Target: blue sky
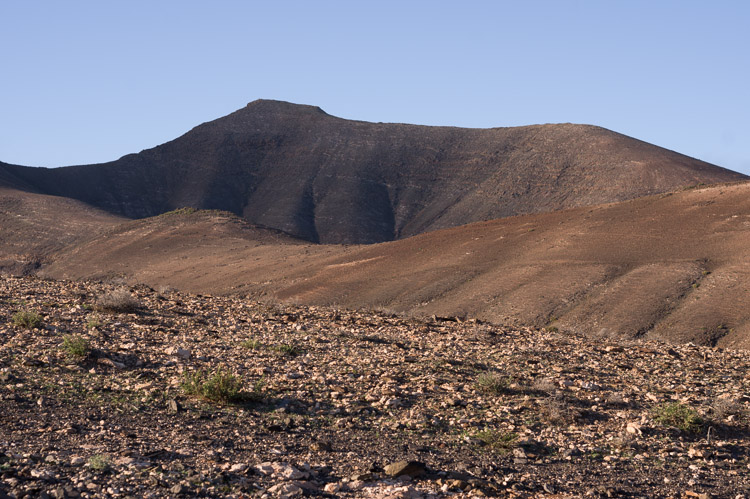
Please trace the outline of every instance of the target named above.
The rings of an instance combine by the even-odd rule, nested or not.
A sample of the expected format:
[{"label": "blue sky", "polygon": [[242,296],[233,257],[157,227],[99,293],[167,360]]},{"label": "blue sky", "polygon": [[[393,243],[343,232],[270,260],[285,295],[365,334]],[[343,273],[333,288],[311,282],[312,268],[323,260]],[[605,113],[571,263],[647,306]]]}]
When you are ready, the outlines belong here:
[{"label": "blue sky", "polygon": [[62,1],[3,0],[0,4],[0,161],[36,166],[57,166],[108,161],[171,140],[197,125],[229,113],[260,97],[317,105],[332,115],[359,120],[481,127],[567,122],[595,124],[745,173],[750,171],[750,1],[456,1],[202,1]]}]

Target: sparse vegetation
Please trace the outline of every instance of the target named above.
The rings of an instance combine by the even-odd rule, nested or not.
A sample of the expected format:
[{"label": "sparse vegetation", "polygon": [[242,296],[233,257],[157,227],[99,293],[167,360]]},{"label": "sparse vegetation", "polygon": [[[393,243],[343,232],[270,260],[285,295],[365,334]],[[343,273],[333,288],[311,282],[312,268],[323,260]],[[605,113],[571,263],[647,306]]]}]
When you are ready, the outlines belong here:
[{"label": "sparse vegetation", "polygon": [[89,341],[83,337],[75,335],[67,335],[63,337],[63,342],[62,347],[69,357],[80,360],[87,357],[91,350]]},{"label": "sparse vegetation", "polygon": [[86,325],[87,329],[97,329],[103,326],[103,323],[100,316],[97,314],[89,314],[87,317],[87,323]]},{"label": "sparse vegetation", "polygon": [[274,345],[269,348],[280,355],[293,357],[299,355],[301,352],[301,350],[298,346],[290,344],[282,343],[283,344]]},{"label": "sparse vegetation", "polygon": [[551,395],[555,393],[558,388],[552,380],[546,377],[541,377],[535,379],[531,387],[533,391],[539,392],[543,392]]},{"label": "sparse vegetation", "polygon": [[184,215],[189,215],[197,212],[198,210],[196,208],[188,207],[183,207],[177,209],[166,212],[157,216],[160,217],[164,217]]},{"label": "sparse vegetation", "polygon": [[552,424],[561,426],[571,424],[575,421],[579,414],[565,399],[562,395],[555,395],[547,398],[540,403],[541,415],[544,420]]},{"label": "sparse vegetation", "polygon": [[43,322],[41,315],[33,311],[23,310],[25,311],[20,311],[13,315],[12,319],[14,326],[19,327],[26,329],[31,329],[40,328]]},{"label": "sparse vegetation", "polygon": [[474,437],[481,441],[486,445],[496,451],[502,454],[509,452],[513,447],[518,438],[517,434],[513,432],[507,432],[490,429],[486,429],[475,434]]},{"label": "sparse vegetation", "polygon": [[[83,480],[89,495],[99,496],[116,487],[122,495],[143,496],[145,478],[149,490],[166,497],[205,495],[243,495],[246,475],[266,490],[286,480],[252,471],[249,466],[269,460],[276,468],[316,462],[303,470],[324,487],[377,462],[426,458],[432,467],[422,479],[397,484],[383,473],[364,480],[372,496],[391,495],[395,486],[410,487],[423,496],[478,489],[491,498],[512,492],[502,482],[510,471],[519,478],[527,473],[540,495],[578,497],[600,484],[616,491],[613,496],[658,497],[699,468],[715,497],[734,497],[750,484],[744,450],[748,448],[748,355],[736,350],[643,341],[638,349],[609,340],[605,346],[576,335],[552,335],[534,328],[507,328],[446,321],[435,327],[433,320],[374,315],[367,311],[339,310],[341,324],[331,322],[332,311],[322,307],[267,306],[232,297],[190,295],[176,292],[164,299],[145,287],[134,291],[149,313],[115,317],[82,309],[81,289],[90,297],[115,288],[112,284],[0,279],[0,311],[7,322],[0,345],[0,399],[7,400],[0,421],[10,443],[0,450],[0,475],[24,478],[23,491],[50,491]],[[680,411],[657,412],[655,400],[684,403],[705,419],[701,433],[687,434],[662,423]],[[9,325],[14,312],[26,309],[42,313],[47,329],[26,330]],[[659,374],[681,366],[680,381]],[[303,353],[294,359],[285,355],[297,346]],[[26,305],[9,304],[10,297],[27,299]],[[86,325],[104,322],[101,333]],[[54,485],[44,479],[49,471],[55,473]]]},{"label": "sparse vegetation", "polygon": [[125,288],[118,288],[110,292],[100,295],[97,300],[96,309],[103,312],[118,313],[131,313],[135,312],[140,308],[140,304],[136,298]]},{"label": "sparse vegetation", "polygon": [[258,349],[262,347],[262,345],[259,340],[253,339],[249,339],[247,340],[242,342],[241,345],[243,348],[253,350]]},{"label": "sparse vegetation", "polygon": [[606,403],[614,407],[624,407],[628,405],[626,398],[621,394],[623,393],[613,392],[606,398]]},{"label": "sparse vegetation", "polygon": [[214,402],[235,403],[260,399],[263,383],[260,381],[256,383],[251,392],[243,391],[244,383],[240,378],[227,370],[219,368],[213,371],[201,370],[185,373],[182,385],[185,394],[196,396]]},{"label": "sparse vegetation", "polygon": [[720,398],[715,401],[712,407],[712,413],[715,418],[720,419],[724,419],[731,416],[735,416],[738,419],[745,419],[747,411],[744,406],[736,400],[728,398]]},{"label": "sparse vegetation", "polygon": [[478,375],[475,385],[478,391],[493,395],[498,395],[508,388],[510,384],[510,379],[506,377],[503,377],[496,373],[488,372]]},{"label": "sparse vegetation", "polygon": [[688,433],[697,433],[701,431],[705,423],[696,410],[680,402],[664,403],[653,409],[653,417],[655,421],[665,426],[672,427]]},{"label": "sparse vegetation", "polygon": [[111,459],[109,455],[103,454],[98,454],[90,457],[88,461],[89,466],[92,470],[101,472],[108,471],[111,465]]},{"label": "sparse vegetation", "polygon": [[175,290],[174,288],[168,285],[162,284],[164,285],[159,285],[156,290],[159,296],[165,296],[170,294],[174,292]]}]

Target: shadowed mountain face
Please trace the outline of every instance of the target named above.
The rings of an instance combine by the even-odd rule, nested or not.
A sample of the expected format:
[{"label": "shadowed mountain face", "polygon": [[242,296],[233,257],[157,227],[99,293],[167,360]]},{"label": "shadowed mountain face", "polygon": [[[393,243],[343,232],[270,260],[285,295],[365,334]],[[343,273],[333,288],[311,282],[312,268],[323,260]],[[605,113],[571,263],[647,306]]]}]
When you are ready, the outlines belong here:
[{"label": "shadowed mountain face", "polygon": [[469,129],[358,122],[332,117],[316,107],[261,100],[225,117],[199,126],[172,142],[104,164],[48,169],[0,164],[0,185],[41,193],[73,198],[116,214],[132,218],[148,217],[183,206],[226,210],[242,216],[251,223],[277,229],[313,242],[334,243],[372,243],[407,237],[429,231],[494,218],[624,200],[695,184],[741,180],[744,176],[598,127],[568,124],[488,129]]}]

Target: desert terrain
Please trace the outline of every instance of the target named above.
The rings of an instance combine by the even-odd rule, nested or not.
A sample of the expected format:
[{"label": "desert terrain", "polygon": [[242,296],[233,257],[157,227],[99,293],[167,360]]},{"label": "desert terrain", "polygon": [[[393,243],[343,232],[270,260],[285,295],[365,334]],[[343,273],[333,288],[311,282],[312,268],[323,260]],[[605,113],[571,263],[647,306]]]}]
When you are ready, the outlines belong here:
[{"label": "desert terrain", "polygon": [[745,351],[638,341],[592,341],[588,337],[546,329],[495,326],[478,321],[426,320],[331,308],[269,305],[237,298],[196,295],[117,284],[41,280],[29,277],[0,279],[0,494],[4,497],[477,497],[535,498],[612,497],[672,498],[745,497],[750,493],[749,362]]},{"label": "desert terrain", "polygon": [[750,184],[745,176],[599,127],[569,124],[483,129],[358,122],[330,116],[317,107],[256,100],[235,113],[201,125],[173,141],[108,163],[50,169],[0,164],[0,499],[42,497],[486,497],[561,498],[585,497],[744,498],[750,496],[750,388],[747,375],[750,340]]},{"label": "desert terrain", "polygon": [[119,225],[104,234],[56,253],[54,261],[40,270],[42,276],[71,279],[127,278],[129,282],[219,294],[231,294],[278,302],[377,309],[422,317],[436,315],[483,319],[497,324],[547,326],[593,338],[643,338],[740,348],[750,347],[750,296],[748,284],[750,253],[750,183],[690,189],[611,204],[481,222],[375,245],[314,245],[255,227],[228,213],[180,211]]}]

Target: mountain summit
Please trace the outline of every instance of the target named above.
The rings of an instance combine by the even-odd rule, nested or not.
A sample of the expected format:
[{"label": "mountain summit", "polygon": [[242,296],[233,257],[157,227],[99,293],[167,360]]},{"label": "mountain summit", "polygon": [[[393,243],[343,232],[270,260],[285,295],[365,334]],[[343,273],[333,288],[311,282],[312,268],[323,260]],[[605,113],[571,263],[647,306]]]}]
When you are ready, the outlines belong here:
[{"label": "mountain summit", "polygon": [[625,200],[702,183],[715,183],[746,179],[740,174],[595,126],[567,124],[481,129],[374,123],[346,120],[329,115],[317,107],[258,99],[232,114],[198,126],[174,141],[108,163],[49,169],[0,164],[0,184],[34,192],[74,198],[118,215],[134,218],[151,216],[184,206],[232,211],[255,224],[277,229],[313,242],[334,243],[376,243],[482,220]]}]

